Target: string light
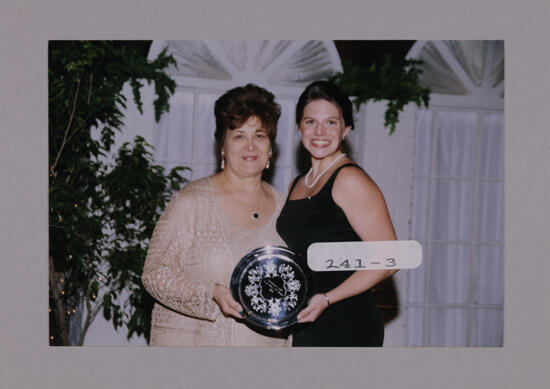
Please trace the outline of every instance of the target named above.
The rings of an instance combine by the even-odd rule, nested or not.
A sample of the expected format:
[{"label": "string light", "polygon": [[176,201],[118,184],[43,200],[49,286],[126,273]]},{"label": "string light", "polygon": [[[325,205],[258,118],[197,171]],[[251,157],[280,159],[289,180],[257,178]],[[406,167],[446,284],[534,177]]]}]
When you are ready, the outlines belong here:
[{"label": "string light", "polygon": [[102,276],[98,277],[98,281],[102,281],[102,277],[100,277]]},{"label": "string light", "polygon": [[94,300],[96,297],[95,293],[92,297]]},{"label": "string light", "polygon": [[72,309],[72,313],[76,313],[76,310],[74,309]]},{"label": "string light", "polygon": [[64,283],[64,278],[61,278],[60,281],[62,283]]},{"label": "string light", "polygon": [[54,336],[50,336],[50,340],[54,341],[52,340],[54,340]]},{"label": "string light", "polygon": [[70,253],[68,257],[70,258],[68,259],[72,259],[72,255]]},{"label": "string light", "polygon": [[67,311],[67,315],[70,315],[72,313],[69,311]]},{"label": "string light", "polygon": [[61,292],[61,295],[65,295],[65,291],[63,289]]},{"label": "string light", "polygon": [[50,314],[52,311],[51,306],[49,309]]},{"label": "string light", "polygon": [[78,206],[78,204],[75,203],[74,206],[76,209]]}]

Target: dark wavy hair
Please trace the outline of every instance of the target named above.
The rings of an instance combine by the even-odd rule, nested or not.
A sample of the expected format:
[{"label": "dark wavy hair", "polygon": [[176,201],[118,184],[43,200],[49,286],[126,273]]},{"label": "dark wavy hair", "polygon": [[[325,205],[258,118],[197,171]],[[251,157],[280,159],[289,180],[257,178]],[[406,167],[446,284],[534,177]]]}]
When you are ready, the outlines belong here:
[{"label": "dark wavy hair", "polygon": [[253,84],[247,84],[246,86],[233,88],[225,93],[215,102],[214,111],[216,122],[215,138],[219,143],[223,143],[228,130],[233,130],[242,126],[250,117],[255,116],[259,118],[268,135],[273,145],[277,132],[277,124],[281,113],[280,106],[275,101],[274,95],[265,89]]},{"label": "dark wavy hair", "polygon": [[354,129],[353,109],[351,101],[345,92],[338,86],[328,81],[315,81],[307,86],[300,96],[296,106],[296,115],[295,119],[298,127],[302,119],[305,106],[312,101],[322,99],[333,103],[338,106],[342,114],[346,128],[348,126]]}]

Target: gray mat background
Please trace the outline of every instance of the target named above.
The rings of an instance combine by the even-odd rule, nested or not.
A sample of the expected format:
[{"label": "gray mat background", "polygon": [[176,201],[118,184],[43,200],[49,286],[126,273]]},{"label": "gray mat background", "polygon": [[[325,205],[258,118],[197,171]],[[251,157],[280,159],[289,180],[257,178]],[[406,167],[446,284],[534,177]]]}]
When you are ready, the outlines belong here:
[{"label": "gray mat background", "polygon": [[[549,233],[550,208],[547,201],[550,187],[549,156],[550,145],[548,93],[550,87],[549,1],[416,0],[412,2],[390,0],[290,1],[151,1],[139,0],[107,1],[53,0],[45,2],[7,1],[0,7],[0,141],[1,279],[0,386],[7,388],[217,388],[221,387],[306,388],[329,388],[339,386],[378,388],[519,388],[544,388],[550,380],[549,353]],[[503,348],[454,348],[318,349],[247,349],[112,347],[58,348],[48,347],[47,217],[47,41],[51,39],[504,39],[506,52],[505,227],[505,323]]]}]

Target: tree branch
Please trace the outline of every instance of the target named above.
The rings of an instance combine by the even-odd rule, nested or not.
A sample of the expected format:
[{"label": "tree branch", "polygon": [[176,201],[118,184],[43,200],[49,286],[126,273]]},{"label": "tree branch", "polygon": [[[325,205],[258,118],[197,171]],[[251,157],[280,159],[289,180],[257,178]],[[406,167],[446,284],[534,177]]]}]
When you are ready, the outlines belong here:
[{"label": "tree branch", "polygon": [[85,297],[86,301],[87,314],[86,315],[86,320],[82,329],[79,341],[79,346],[83,346],[84,340],[88,329],[100,310],[102,306],[101,304],[97,304],[92,310],[90,299],[90,289],[88,289]]},{"label": "tree branch", "polygon": [[91,101],[92,92],[93,86],[93,71],[90,75],[90,86],[88,95],[87,104],[89,105]]},{"label": "tree branch", "polygon": [[[81,130],[84,129],[87,124],[88,119],[92,116],[92,112],[88,112],[88,113],[82,122],[82,125],[69,136],[65,143],[69,143],[74,136]],[[67,183],[69,182],[67,181],[66,181]]]},{"label": "tree branch", "polygon": [[68,332],[68,328],[67,319],[65,315],[65,308],[62,301],[61,296],[61,292],[59,289],[58,280],[54,268],[53,258],[49,255],[49,280],[50,290],[53,295],[55,303],[56,315],[55,313],[56,320],[58,327],[58,332],[61,338],[62,345],[69,345]]},{"label": "tree branch", "polygon": [[67,139],[68,133],[72,124],[76,110],[77,103],[78,99],[80,84],[80,77],[77,81],[77,87],[75,95],[73,102],[73,106],[69,121],[65,131],[63,141],[61,145],[60,149],[53,164],[50,168],[51,174],[56,175],[55,170],[59,160],[64,148],[67,143]]}]

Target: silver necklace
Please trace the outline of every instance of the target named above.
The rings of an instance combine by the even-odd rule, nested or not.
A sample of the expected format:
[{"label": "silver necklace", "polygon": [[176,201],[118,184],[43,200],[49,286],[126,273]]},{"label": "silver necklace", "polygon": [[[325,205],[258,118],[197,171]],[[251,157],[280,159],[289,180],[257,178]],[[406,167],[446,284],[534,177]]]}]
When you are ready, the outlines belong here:
[{"label": "silver necklace", "polygon": [[312,168],[309,170],[305,177],[305,185],[309,188],[313,188],[320,178],[331,166],[335,164],[338,160],[346,155],[347,154],[343,153],[342,154],[335,158],[314,180],[311,184],[308,183],[308,179],[312,172]]},{"label": "silver necklace", "polygon": [[[261,192],[260,190],[260,194],[256,210],[253,209],[250,216],[252,220],[257,221],[259,220],[260,216],[260,210],[262,199]],[[231,186],[234,190],[241,198],[241,199],[244,198],[239,190],[238,190],[224,170],[224,174],[229,182]]]}]

